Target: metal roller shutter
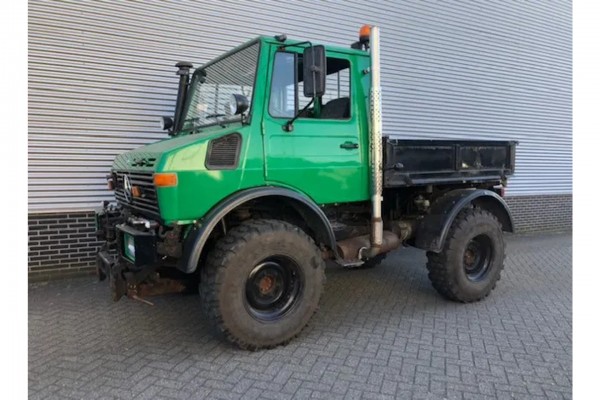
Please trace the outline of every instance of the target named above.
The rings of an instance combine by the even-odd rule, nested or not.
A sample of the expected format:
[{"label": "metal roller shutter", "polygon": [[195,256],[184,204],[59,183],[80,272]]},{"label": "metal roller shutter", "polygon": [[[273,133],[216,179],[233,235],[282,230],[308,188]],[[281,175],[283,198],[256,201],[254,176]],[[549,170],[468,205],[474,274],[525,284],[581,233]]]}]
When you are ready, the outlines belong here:
[{"label": "metal roller shutter", "polygon": [[563,1],[501,2],[435,2],[411,1],[370,3],[356,1],[336,2],[306,1],[298,2],[207,2],[143,1],[48,2],[29,1],[29,210],[87,209],[113,197],[105,188],[104,178],[116,154],[165,137],[158,127],[157,116],[173,114],[177,82],[174,63],[185,59],[198,66],[234,46],[259,34],[287,33],[289,37],[347,46],[356,39],[357,29],[364,23],[379,24],[382,34],[384,133],[405,138],[452,138],[515,139],[520,141],[517,154],[517,173],[509,185],[509,195],[571,193],[571,2]]}]

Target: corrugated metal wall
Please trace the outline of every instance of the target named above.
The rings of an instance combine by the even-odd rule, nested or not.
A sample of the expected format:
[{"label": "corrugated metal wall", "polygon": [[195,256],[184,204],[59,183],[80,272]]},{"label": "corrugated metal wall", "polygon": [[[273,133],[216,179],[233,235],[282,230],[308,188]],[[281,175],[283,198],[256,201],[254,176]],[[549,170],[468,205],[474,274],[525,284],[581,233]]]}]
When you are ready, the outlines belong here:
[{"label": "corrugated metal wall", "polygon": [[177,81],[174,64],[181,60],[191,61],[197,66],[255,35],[285,33],[290,37],[348,46],[356,38],[358,28],[364,23],[379,24],[382,34],[384,133],[407,138],[485,138],[518,140],[517,173],[510,185],[510,195],[571,193],[572,136],[571,128],[571,1],[540,1],[520,2],[492,1],[447,2],[433,1],[364,2],[280,1],[233,2],[123,1],[66,2],[29,0],[29,210],[87,209],[112,196],[105,188],[104,176],[116,154],[164,137],[158,127],[157,116],[173,114]]}]

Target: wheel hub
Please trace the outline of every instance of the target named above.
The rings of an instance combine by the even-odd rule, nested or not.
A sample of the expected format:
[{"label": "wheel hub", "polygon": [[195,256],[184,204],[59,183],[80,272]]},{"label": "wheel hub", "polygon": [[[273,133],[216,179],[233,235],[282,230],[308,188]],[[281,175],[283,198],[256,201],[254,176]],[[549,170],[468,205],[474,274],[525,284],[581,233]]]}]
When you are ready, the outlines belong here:
[{"label": "wheel hub", "polygon": [[473,265],[475,258],[475,254],[472,250],[468,248],[465,252],[464,259],[465,264],[467,267],[471,267]]},{"label": "wheel hub", "polygon": [[492,244],[488,236],[482,235],[478,235],[472,239],[467,245],[463,255],[463,264],[464,270],[468,279],[475,282],[480,281],[485,278],[488,272],[492,257]]},{"label": "wheel hub", "polygon": [[271,276],[265,276],[260,280],[259,285],[259,289],[262,295],[266,294],[273,288],[274,284],[274,278]]},{"label": "wheel hub", "polygon": [[247,278],[245,291],[246,297],[246,306],[251,315],[259,320],[268,321],[276,320],[289,311],[297,301],[302,288],[302,284],[300,270],[297,264],[292,260],[286,257],[272,257],[259,263],[258,265],[254,267]]}]

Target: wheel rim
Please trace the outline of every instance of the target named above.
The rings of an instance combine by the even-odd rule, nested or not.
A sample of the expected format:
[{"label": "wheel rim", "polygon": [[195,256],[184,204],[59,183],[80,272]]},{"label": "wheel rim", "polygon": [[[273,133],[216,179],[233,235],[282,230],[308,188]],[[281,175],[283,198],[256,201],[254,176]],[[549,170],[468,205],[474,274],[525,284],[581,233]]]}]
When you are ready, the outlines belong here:
[{"label": "wheel rim", "polygon": [[245,290],[246,298],[246,305],[248,310],[253,317],[262,321],[271,321],[279,319],[296,305],[299,299],[303,285],[303,281],[298,264],[289,258],[284,256],[274,256],[262,261],[254,267],[247,278]]},{"label": "wheel rim", "polygon": [[492,244],[490,238],[484,235],[475,236],[467,245],[463,257],[463,262],[464,270],[468,279],[475,282],[483,280],[489,271],[493,253],[492,248]]}]

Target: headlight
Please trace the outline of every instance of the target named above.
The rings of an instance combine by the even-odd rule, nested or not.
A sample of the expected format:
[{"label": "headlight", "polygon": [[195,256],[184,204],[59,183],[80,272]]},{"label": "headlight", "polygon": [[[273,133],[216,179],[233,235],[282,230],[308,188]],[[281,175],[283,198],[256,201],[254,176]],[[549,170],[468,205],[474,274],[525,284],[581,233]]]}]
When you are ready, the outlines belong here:
[{"label": "headlight", "polygon": [[242,114],[248,109],[249,105],[247,97],[243,95],[239,94],[232,94],[230,98],[230,110],[232,115]]},{"label": "headlight", "polygon": [[160,117],[160,126],[161,130],[165,130],[170,129],[173,125],[173,120],[172,118],[167,116],[162,116],[164,117]]},{"label": "headlight", "polygon": [[230,113],[231,115],[235,115],[237,110],[237,102],[234,94],[232,94],[230,98]]}]

